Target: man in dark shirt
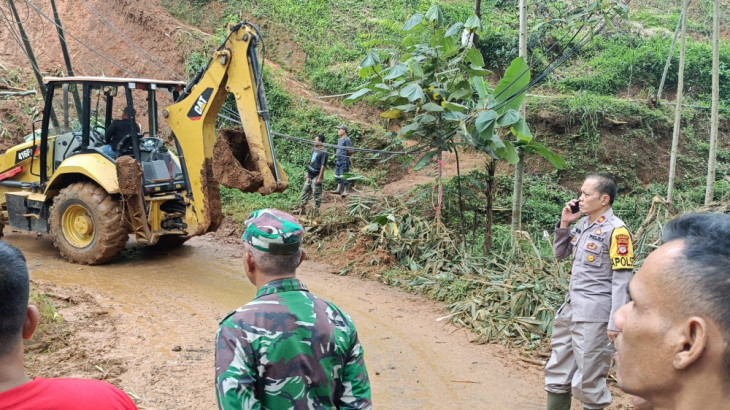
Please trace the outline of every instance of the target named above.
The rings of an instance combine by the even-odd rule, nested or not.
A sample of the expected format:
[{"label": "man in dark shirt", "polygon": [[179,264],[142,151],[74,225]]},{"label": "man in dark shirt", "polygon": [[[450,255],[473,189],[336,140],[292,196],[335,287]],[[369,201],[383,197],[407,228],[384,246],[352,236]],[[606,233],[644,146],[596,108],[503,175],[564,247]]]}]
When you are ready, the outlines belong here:
[{"label": "man in dark shirt", "polygon": [[320,134],[315,137],[315,148],[312,153],[310,161],[305,170],[305,180],[303,189],[301,193],[301,197],[300,204],[297,211],[302,214],[307,204],[313,193],[314,199],[314,213],[316,214],[320,208],[322,196],[322,181],[329,154],[324,149],[323,145],[325,138],[323,134]]},{"label": "man in dark shirt", "polygon": [[112,158],[116,158],[118,152],[121,147],[119,145],[121,141],[125,136],[140,133],[140,128],[136,123],[132,129],[132,122],[130,119],[130,109],[133,116],[135,113],[134,109],[130,107],[126,107],[123,111],[121,119],[115,120],[110,124],[105,133],[105,142],[108,144],[101,147],[103,152]]},{"label": "man in dark shirt", "polygon": [[337,183],[337,188],[331,193],[340,194],[346,197],[349,193],[349,182],[343,175],[350,172],[350,157],[354,151],[350,148],[354,145],[347,134],[348,130],[347,126],[342,125],[337,127],[339,137],[338,142],[338,147],[335,153],[335,175]]}]

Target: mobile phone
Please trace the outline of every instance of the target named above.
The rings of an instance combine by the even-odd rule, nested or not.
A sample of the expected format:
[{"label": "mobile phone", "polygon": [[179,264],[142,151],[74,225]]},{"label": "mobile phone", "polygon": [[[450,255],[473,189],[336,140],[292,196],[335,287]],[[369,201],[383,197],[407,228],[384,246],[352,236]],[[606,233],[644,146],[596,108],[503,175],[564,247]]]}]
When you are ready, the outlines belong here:
[{"label": "mobile phone", "polygon": [[570,206],[571,212],[574,214],[580,212],[579,203],[581,201],[577,200],[574,204]]}]

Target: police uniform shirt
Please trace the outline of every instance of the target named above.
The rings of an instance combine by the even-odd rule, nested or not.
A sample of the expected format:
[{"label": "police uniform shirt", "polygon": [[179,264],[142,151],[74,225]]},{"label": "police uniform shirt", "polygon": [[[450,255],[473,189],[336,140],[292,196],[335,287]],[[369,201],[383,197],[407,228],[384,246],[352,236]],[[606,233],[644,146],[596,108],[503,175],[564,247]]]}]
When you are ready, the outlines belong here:
[{"label": "police uniform shirt", "polygon": [[586,215],[571,229],[558,227],[555,232],[555,241],[553,247],[555,259],[562,259],[572,254],[574,259],[571,271],[570,287],[566,300],[572,304],[573,322],[608,322],[608,330],[617,330],[613,320],[613,315],[616,310],[628,302],[628,284],[632,276],[634,257],[631,237],[623,222],[610,209],[591,223]]}]

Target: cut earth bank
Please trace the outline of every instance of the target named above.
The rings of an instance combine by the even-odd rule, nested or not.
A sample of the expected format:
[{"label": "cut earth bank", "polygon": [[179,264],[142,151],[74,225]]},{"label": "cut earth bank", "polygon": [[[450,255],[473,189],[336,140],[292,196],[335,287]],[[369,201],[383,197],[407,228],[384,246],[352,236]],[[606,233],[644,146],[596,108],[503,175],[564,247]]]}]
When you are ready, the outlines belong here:
[{"label": "cut earth bank", "polygon": [[[84,266],[71,264],[61,259],[49,238],[14,231],[6,227],[4,239],[23,250],[28,260],[32,280],[56,307],[66,322],[62,334],[44,334],[29,344],[26,361],[29,374],[47,377],[79,377],[105,379],[125,390],[142,409],[211,409],[216,407],[213,378],[214,336],[219,318],[254,297],[255,289],[243,276],[240,263],[241,249],[231,237],[223,238],[225,233],[194,238],[181,248],[160,252],[128,244],[122,256],[107,266]],[[376,408],[397,409],[543,409],[545,405],[541,368],[521,361],[519,350],[496,345],[477,345],[469,342],[472,336],[468,331],[434,319],[448,315],[443,305],[372,280],[332,274],[341,268],[314,261],[307,261],[300,267],[299,276],[315,294],[333,301],[351,315],[356,323],[364,347]],[[613,388],[616,395],[612,409],[628,408],[628,398]]]}]

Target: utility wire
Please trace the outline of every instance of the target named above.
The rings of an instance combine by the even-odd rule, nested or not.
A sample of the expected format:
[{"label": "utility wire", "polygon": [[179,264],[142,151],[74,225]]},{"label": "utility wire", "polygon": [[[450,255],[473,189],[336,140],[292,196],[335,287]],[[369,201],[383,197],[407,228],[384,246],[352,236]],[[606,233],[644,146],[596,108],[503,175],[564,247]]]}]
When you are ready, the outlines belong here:
[{"label": "utility wire", "polygon": [[[347,147],[348,150],[359,152],[381,154],[393,156],[402,156],[411,155],[426,151],[431,148],[427,146],[421,147],[406,151],[395,151],[371,149],[352,146],[354,147]],[[312,145],[320,144],[308,139],[289,135],[273,131],[270,133],[276,137],[287,139],[301,144]],[[223,114],[219,114],[218,117],[219,117],[237,124],[242,125],[241,121]],[[321,143],[323,146],[336,149],[342,147],[335,144]],[[372,159],[380,159],[379,157],[369,158]]]},{"label": "utility wire", "polygon": [[[529,89],[543,80],[558,67],[575,54],[587,44],[591,37],[600,34],[607,24],[603,19],[600,22],[595,24],[590,32],[585,33],[581,39],[570,49],[559,58],[552,63],[535,78],[526,85],[492,108],[492,109],[496,110],[503,107]],[[613,20],[619,12],[614,9],[614,15],[609,19]],[[628,5],[631,0],[628,0],[623,4]],[[505,90],[509,89],[511,87],[507,87]]]},{"label": "utility wire", "polygon": [[[23,53],[28,59],[31,63],[32,67],[36,72],[40,72],[39,68],[34,61],[30,57],[21,40],[19,37],[19,33],[16,32],[17,28],[12,25],[18,23],[14,20],[9,19],[4,9],[0,7],[0,13],[2,13],[2,17],[9,29],[10,34],[13,39],[19,46]],[[26,16],[26,20],[28,19]]]},{"label": "utility wire", "polygon": [[[422,152],[422,149],[417,149],[405,151],[392,151],[384,150],[372,149],[357,147],[346,147],[346,149],[358,152],[371,153],[395,155],[410,155],[414,153]],[[329,148],[342,149],[343,147],[336,144],[324,143],[316,143],[310,139],[307,139],[276,132],[272,132],[273,135],[284,138],[294,141],[311,145],[322,145]]]},{"label": "utility wire", "polygon": [[[501,96],[505,92],[521,78],[525,75],[529,73],[531,68],[532,68],[537,64],[538,60],[536,58],[531,65],[530,65],[516,78],[504,89],[494,97],[495,99]],[[566,47],[570,45],[578,34],[582,31],[585,26],[586,22],[584,21],[576,32],[573,35],[566,45]],[[568,32],[566,32],[561,39],[556,42],[547,50],[542,54],[544,55],[546,54],[559,44],[565,36],[567,36]],[[561,57],[557,57],[554,61],[547,65],[550,66],[555,61],[559,60]],[[588,18],[590,18],[593,14],[592,12]]]}]

